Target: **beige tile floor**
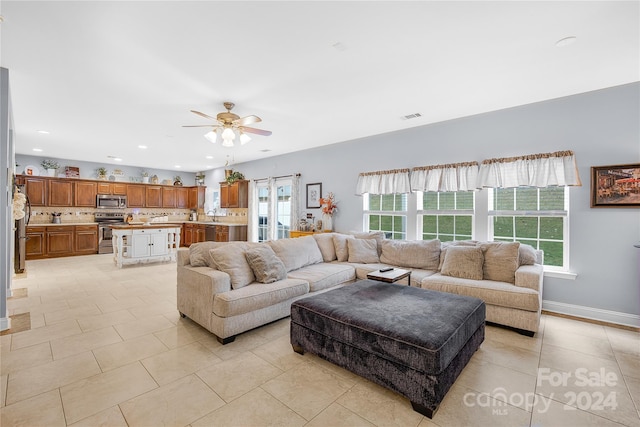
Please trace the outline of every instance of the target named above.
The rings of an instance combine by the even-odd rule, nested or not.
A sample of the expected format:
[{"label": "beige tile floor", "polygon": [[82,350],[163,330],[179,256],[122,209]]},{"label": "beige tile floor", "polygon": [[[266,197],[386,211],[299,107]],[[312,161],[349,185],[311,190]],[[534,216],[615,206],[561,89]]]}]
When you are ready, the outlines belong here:
[{"label": "beige tile floor", "polygon": [[175,308],[175,264],[165,263],[115,268],[109,254],[27,262],[28,275],[14,281],[14,288],[27,288],[28,296],[8,300],[9,314],[30,313],[31,330],[1,336],[0,400],[1,426],[12,426],[324,426],[640,426],[640,333],[553,316],[543,316],[541,331],[532,339],[495,326],[487,326],[485,341],[446,396],[432,421],[413,411],[408,400],[307,353],[303,357],[293,352],[288,341],[289,318],[240,335],[235,342],[222,347],[210,333],[187,319],[181,319]]}]

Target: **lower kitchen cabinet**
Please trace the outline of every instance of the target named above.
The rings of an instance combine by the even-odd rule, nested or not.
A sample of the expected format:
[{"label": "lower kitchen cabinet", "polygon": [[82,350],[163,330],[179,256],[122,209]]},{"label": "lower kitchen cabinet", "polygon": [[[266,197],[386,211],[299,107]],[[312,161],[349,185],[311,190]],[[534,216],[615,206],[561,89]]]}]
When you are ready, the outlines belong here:
[{"label": "lower kitchen cabinet", "polygon": [[194,243],[203,242],[206,240],[206,225],[202,224],[184,223],[183,225],[181,241],[181,245],[187,247]]},{"label": "lower kitchen cabinet", "polygon": [[98,225],[62,225],[60,226],[31,226],[27,227],[26,236],[25,254],[27,260],[35,259],[81,255],[98,254]]},{"label": "lower kitchen cabinet", "polygon": [[114,252],[114,259],[117,266],[121,268],[127,264],[145,263],[155,261],[175,261],[180,238],[180,234],[181,226],[151,226],[142,228],[127,226],[116,227],[112,228],[112,233]]},{"label": "lower kitchen cabinet", "polygon": [[215,241],[218,242],[243,241],[247,240],[247,225],[234,226],[220,225],[215,225]]}]

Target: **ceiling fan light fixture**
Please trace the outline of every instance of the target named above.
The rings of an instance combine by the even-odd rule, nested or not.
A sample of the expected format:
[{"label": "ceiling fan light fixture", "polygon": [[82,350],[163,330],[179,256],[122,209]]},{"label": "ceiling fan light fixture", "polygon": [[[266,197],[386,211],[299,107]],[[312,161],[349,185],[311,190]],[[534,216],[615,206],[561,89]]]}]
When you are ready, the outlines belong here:
[{"label": "ceiling fan light fixture", "polygon": [[234,145],[233,140],[223,139],[222,146],[225,147],[233,147]]},{"label": "ceiling fan light fixture", "polygon": [[251,139],[248,135],[241,131],[240,134],[240,141],[241,145],[243,145],[251,141]]},{"label": "ceiling fan light fixture", "polygon": [[217,135],[218,137],[216,130],[212,130],[210,131],[204,135],[205,138],[212,143],[216,143],[217,139]]}]

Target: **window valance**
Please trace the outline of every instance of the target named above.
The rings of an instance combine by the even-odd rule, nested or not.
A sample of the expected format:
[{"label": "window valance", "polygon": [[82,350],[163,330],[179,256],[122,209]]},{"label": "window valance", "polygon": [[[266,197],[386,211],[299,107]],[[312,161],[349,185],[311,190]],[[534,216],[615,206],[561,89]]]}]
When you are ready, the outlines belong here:
[{"label": "window valance", "polygon": [[478,177],[478,188],[509,188],[525,186],[544,188],[550,186],[581,186],[575,156],[572,151],[560,151],[552,153],[535,154],[525,156],[483,160]]},{"label": "window valance", "polygon": [[356,194],[360,195],[365,193],[382,195],[389,194],[394,194],[407,193],[411,192],[411,188],[409,174],[410,170],[408,169],[397,169],[384,171],[368,172],[360,173],[358,177]]},{"label": "window valance", "polygon": [[411,187],[412,191],[426,192],[471,191],[477,188],[478,167],[478,162],[470,162],[430,166],[416,167],[411,170]]}]

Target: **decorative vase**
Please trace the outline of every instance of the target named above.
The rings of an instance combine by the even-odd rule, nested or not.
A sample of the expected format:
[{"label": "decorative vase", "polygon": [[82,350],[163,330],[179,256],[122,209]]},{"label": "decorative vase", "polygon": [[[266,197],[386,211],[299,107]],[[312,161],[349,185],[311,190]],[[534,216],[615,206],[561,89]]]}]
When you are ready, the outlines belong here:
[{"label": "decorative vase", "polygon": [[48,176],[53,177],[55,177],[57,169],[47,169]]},{"label": "decorative vase", "polygon": [[323,231],[328,232],[333,231],[332,218],[333,217],[329,214],[323,213],[322,218],[322,227]]},{"label": "decorative vase", "polygon": [[149,176],[143,176],[142,178],[142,182],[145,183],[149,183]]}]

